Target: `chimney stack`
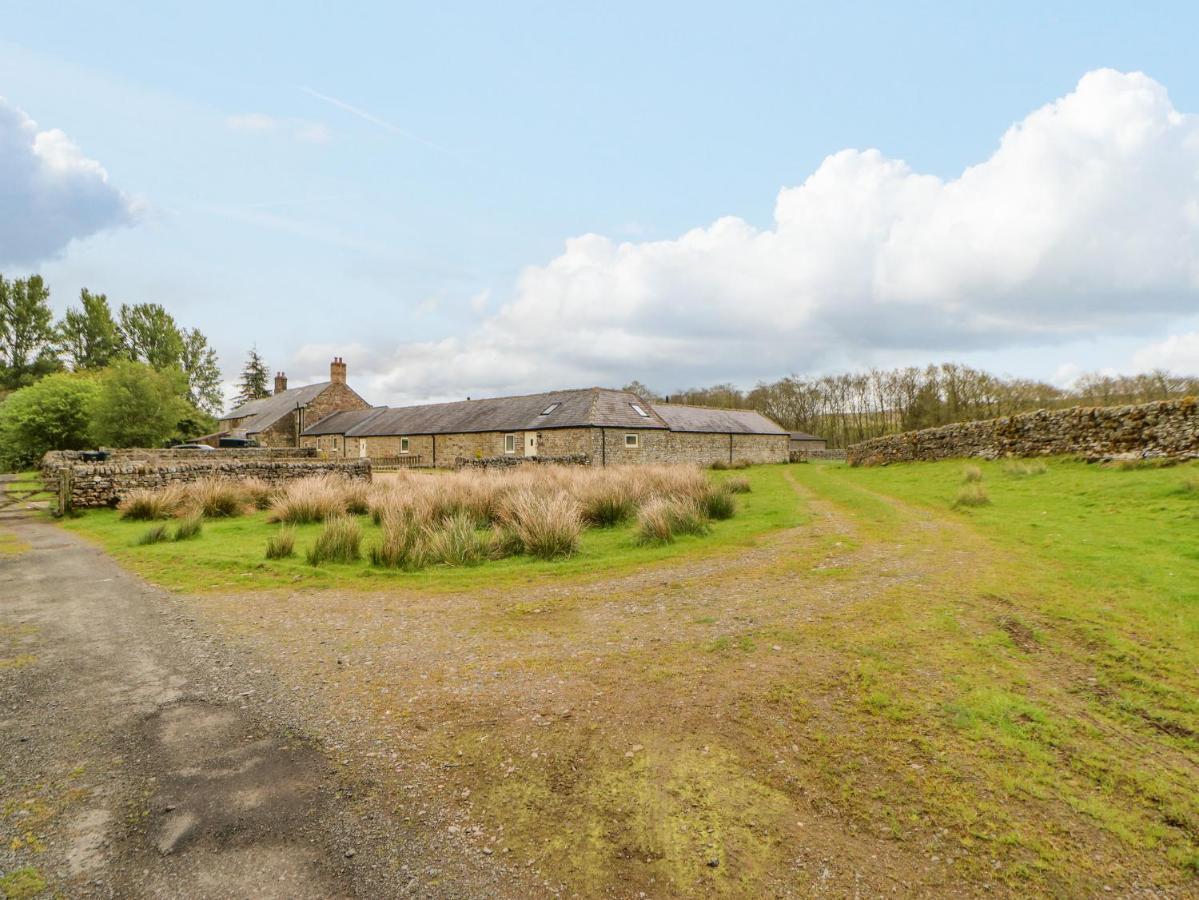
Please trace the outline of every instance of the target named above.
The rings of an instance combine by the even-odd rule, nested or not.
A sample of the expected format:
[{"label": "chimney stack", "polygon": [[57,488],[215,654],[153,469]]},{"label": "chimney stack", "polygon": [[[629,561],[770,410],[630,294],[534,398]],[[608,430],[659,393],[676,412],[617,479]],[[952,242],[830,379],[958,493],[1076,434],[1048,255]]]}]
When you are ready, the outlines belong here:
[{"label": "chimney stack", "polygon": [[277,372],[275,375],[274,386],[274,393],[279,394],[285,392],[287,389],[287,377],[285,373],[281,372]]},{"label": "chimney stack", "polygon": [[341,357],[335,357],[330,364],[330,382],[338,384],[346,384],[346,373],[347,369],[346,365]]}]

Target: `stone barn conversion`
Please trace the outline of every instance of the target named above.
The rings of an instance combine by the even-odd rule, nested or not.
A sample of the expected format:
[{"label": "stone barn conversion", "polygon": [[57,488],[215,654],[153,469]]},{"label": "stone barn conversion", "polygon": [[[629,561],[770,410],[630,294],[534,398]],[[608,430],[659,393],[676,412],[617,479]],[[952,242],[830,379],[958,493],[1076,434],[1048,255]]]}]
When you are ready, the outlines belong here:
[{"label": "stone barn conversion", "polygon": [[817,436],[802,432],[790,432],[790,449],[793,451],[823,451],[827,449],[827,440]]},{"label": "stone barn conversion", "polygon": [[317,448],[338,456],[396,460],[403,465],[449,467],[473,461],[493,461],[497,464],[533,457],[585,462],[593,465],[691,462],[705,465],[740,460],[758,463],[788,461],[790,435],[777,424],[756,412],[647,402],[633,393],[611,389],[591,388],[517,396],[422,405],[390,409],[342,411],[302,431],[300,446]]},{"label": "stone barn conversion", "polygon": [[217,433],[197,439],[217,447],[222,438],[249,440],[268,447],[300,447],[300,435],[333,414],[344,411],[370,410],[370,405],[347,385],[347,367],[342,358],[337,357],[330,363],[330,377],[328,381],[288,389],[286,374],[276,374],[274,392],[271,396],[249,402],[227,413],[220,419]]}]

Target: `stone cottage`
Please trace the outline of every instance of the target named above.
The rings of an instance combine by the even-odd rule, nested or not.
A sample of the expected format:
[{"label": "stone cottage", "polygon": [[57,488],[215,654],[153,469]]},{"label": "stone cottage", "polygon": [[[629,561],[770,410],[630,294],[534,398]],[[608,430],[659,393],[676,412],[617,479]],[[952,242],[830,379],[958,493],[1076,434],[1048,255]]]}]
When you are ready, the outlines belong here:
[{"label": "stone cottage", "polygon": [[454,466],[461,460],[512,457],[586,457],[592,465],[691,462],[707,465],[718,461],[785,462],[789,457],[789,433],[757,412],[646,402],[634,393],[602,388],[588,388],[518,396],[344,412],[304,429],[299,443],[345,457],[396,458],[409,465]]},{"label": "stone cottage", "polygon": [[249,402],[227,413],[220,419],[218,431],[199,440],[217,447],[221,438],[230,437],[254,440],[264,447],[300,447],[300,434],[333,414],[344,411],[370,410],[370,404],[347,385],[347,365],[341,357],[335,357],[330,364],[330,377],[328,381],[288,389],[286,374],[276,373],[273,395]]}]

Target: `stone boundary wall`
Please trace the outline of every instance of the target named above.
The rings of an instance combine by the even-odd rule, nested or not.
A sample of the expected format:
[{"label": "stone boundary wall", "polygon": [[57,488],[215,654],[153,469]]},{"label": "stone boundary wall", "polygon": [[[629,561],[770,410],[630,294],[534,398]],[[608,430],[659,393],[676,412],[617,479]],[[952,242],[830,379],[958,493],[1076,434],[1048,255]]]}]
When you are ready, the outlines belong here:
[{"label": "stone boundary wall", "polygon": [[[244,459],[260,460],[267,459],[319,459],[319,452],[314,448],[279,448],[259,447],[255,448],[222,448],[209,451],[141,448],[113,449],[106,451],[109,455],[105,463],[109,465],[156,460],[165,461],[186,461]],[[82,454],[86,451],[60,450],[47,452],[42,458],[41,465],[43,472],[52,473],[67,465],[86,464]]]},{"label": "stone boundary wall", "polygon": [[60,467],[46,484],[49,489],[58,489],[61,501],[69,498],[68,508],[82,509],[115,506],[128,492],[138,489],[157,489],[172,484],[187,483],[210,477],[237,480],[254,477],[275,484],[310,476],[334,472],[353,480],[371,481],[370,460],[258,459],[209,459],[216,454],[204,454],[204,458],[181,461],[148,460],[117,463],[81,463]]},{"label": "stone boundary wall", "polygon": [[455,462],[455,468],[474,468],[495,469],[512,468],[527,464],[540,465],[576,465],[587,466],[591,464],[591,457],[587,454],[575,454],[563,456],[535,456],[531,457],[511,455],[492,457],[487,457],[479,459],[458,457]]},{"label": "stone boundary wall", "polygon": [[1077,407],[1060,410],[1040,410],[997,419],[953,424],[867,440],[849,447],[847,458],[851,466],[964,457],[988,458],[1073,455],[1091,459],[1101,459],[1121,454],[1199,459],[1199,405],[1192,396],[1180,400],[1111,407]]},{"label": "stone boundary wall", "polygon": [[799,449],[790,451],[790,463],[803,462],[814,459],[835,460],[845,460],[848,452],[844,449],[817,449],[805,450]]}]

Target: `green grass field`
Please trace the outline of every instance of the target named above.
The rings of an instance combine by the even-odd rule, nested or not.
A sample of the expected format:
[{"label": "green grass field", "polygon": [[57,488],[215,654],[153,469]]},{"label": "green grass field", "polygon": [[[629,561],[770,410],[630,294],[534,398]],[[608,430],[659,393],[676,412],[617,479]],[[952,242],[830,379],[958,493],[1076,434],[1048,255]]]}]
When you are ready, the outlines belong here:
[{"label": "green grass field", "polygon": [[[64,524],[69,529],[102,543],[106,550],[144,577],[175,590],[196,591],[301,586],[376,589],[392,585],[423,590],[458,590],[539,579],[626,571],[657,561],[712,553],[752,544],[763,533],[800,524],[803,515],[800,506],[785,484],[782,467],[762,467],[748,473],[755,490],[737,497],[738,513],[733,519],[712,523],[712,532],[704,536],[681,536],[667,546],[638,546],[631,523],[609,529],[585,529],[579,553],[565,560],[546,561],[520,556],[459,568],[436,566],[413,573],[373,567],[364,559],[356,563],[308,565],[304,554],[322,528],[318,525],[297,526],[296,557],[282,560],[265,560],[266,543],[279,527],[267,522],[265,511],[232,519],[206,520],[199,539],[137,546],[137,539],[156,523],[122,521],[114,510],[94,510]],[[363,551],[378,539],[379,529],[362,515]],[[744,473],[711,473],[714,481]]]},{"label": "green grass field", "polygon": [[[1119,469],[1052,459],[1042,468],[963,460],[862,469],[822,463],[750,468],[753,487],[736,519],[715,524],[712,534],[657,548],[637,547],[629,527],[587,532],[580,555],[557,563],[515,558],[464,569],[436,568],[413,574],[378,571],[362,563],[313,568],[301,560],[316,528],[300,529],[300,558],[277,563],[262,559],[270,527],[261,516],[206,523],[201,538],[183,543],[134,546],[147,524],[122,522],[111,512],[90,513],[63,526],[99,542],[135,571],[174,590],[202,592],[195,603],[295,679],[317,679],[331,711],[352,710],[365,765],[390,746],[408,762],[403,775],[381,769],[372,776],[440,807],[469,794],[470,819],[502,831],[517,857],[535,859],[544,876],[600,893],[771,895],[805,884],[825,867],[863,872],[863,893],[1002,892],[1070,897],[1143,892],[1179,897],[1199,888],[1199,466]],[[977,497],[980,505],[954,506],[970,465]],[[415,772],[448,771],[425,795]],[[349,664],[329,671],[328,635]],[[282,588],[258,596],[254,616],[244,615],[249,590]]]}]

